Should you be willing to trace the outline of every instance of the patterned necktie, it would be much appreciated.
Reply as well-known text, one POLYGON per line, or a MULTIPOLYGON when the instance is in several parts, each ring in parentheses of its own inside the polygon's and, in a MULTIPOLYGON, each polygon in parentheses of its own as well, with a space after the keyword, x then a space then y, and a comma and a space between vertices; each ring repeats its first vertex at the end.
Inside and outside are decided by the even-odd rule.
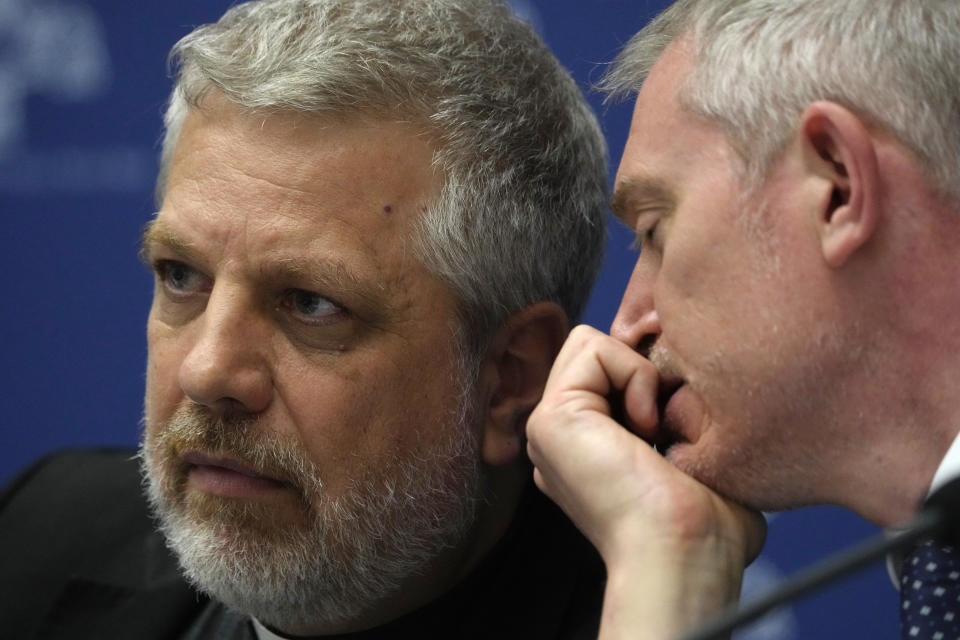
POLYGON ((901 608, 901 636, 903 640, 960 640, 960 558, 954 548, 927 541, 916 548, 905 558, 900 582, 901 608))

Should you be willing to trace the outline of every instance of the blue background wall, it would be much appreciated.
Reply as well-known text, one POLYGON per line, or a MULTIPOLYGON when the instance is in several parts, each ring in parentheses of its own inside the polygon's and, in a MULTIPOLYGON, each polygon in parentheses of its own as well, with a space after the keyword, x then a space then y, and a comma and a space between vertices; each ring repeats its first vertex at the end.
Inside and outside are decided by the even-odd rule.
MULTIPOLYGON (((216 19, 229 4, 226 0, 0 0, 0 387, 0 484, 44 452, 73 445, 136 445, 138 438, 145 356, 144 328, 152 280, 136 258, 140 230, 153 212, 152 192, 162 107, 170 86, 164 60, 170 45, 196 25, 216 19)), ((602 75, 602 63, 611 59, 623 43, 666 3, 662 0, 515 0, 515 9, 530 19, 584 88, 602 75)), ((742 639, 880 639, 897 637, 896 594, 879 565, 818 595, 804 600, 738 636, 742 639)), ((768 548, 748 574, 746 591, 760 589, 835 550, 877 532, 876 528, 837 508, 814 508, 771 517, 768 548)), ((635 258, 628 250, 629 235, 612 223, 609 257, 585 321, 606 330, 635 258)), ((603 123, 612 156, 611 177, 626 138, 631 105, 604 107, 596 94, 589 96, 603 123)))

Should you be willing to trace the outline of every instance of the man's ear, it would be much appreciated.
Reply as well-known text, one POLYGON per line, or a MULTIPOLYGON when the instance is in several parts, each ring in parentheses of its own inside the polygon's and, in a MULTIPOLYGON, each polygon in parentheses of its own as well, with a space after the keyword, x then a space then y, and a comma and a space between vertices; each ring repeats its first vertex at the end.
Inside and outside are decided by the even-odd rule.
POLYGON ((489 345, 481 372, 481 380, 489 391, 484 396, 488 401, 481 451, 483 461, 494 466, 507 464, 517 459, 523 448, 526 419, 540 399, 553 362, 567 335, 569 326, 566 314, 559 305, 549 302, 539 302, 510 315, 495 333, 489 345))
POLYGON ((866 244, 878 225, 881 183, 874 138, 857 115, 839 104, 823 101, 810 104, 801 116, 799 133, 807 166, 826 186, 825 195, 818 204, 815 212, 822 253, 829 267, 839 268, 860 248, 866 244))

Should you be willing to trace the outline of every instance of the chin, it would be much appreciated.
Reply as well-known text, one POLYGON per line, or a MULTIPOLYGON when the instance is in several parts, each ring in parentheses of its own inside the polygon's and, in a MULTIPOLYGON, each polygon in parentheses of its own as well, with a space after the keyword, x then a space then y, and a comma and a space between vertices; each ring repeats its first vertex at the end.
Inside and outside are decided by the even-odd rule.
POLYGON ((801 484, 783 477, 782 470, 786 468, 778 463, 779 469, 771 468, 771 464, 755 465, 741 459, 723 459, 695 454, 691 445, 680 444, 673 447, 666 454, 667 459, 679 469, 722 496, 757 511, 782 511, 810 505, 815 501, 803 498, 801 484))
POLYGON ((461 544, 471 529, 481 495, 481 478, 475 440, 462 436, 469 431, 451 430, 451 436, 429 456, 401 461, 380 475, 358 480, 345 495, 329 496, 321 489, 306 489, 321 482, 299 481, 300 491, 271 494, 275 500, 243 499, 210 493, 192 485, 188 465, 153 439, 147 439, 140 453, 148 500, 168 544, 178 558, 185 577, 200 590, 233 609, 254 616, 272 628, 302 635, 353 631, 386 601, 403 593, 402 587, 445 550, 461 544))

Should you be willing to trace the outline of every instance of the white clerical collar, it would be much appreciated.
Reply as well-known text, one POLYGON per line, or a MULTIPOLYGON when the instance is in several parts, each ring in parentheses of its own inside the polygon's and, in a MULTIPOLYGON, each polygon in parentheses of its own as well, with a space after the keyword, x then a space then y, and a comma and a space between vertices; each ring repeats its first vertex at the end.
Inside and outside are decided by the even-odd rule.
POLYGON ((260 621, 253 617, 251 617, 254 629, 258 640, 289 640, 271 631, 263 625, 260 621))

